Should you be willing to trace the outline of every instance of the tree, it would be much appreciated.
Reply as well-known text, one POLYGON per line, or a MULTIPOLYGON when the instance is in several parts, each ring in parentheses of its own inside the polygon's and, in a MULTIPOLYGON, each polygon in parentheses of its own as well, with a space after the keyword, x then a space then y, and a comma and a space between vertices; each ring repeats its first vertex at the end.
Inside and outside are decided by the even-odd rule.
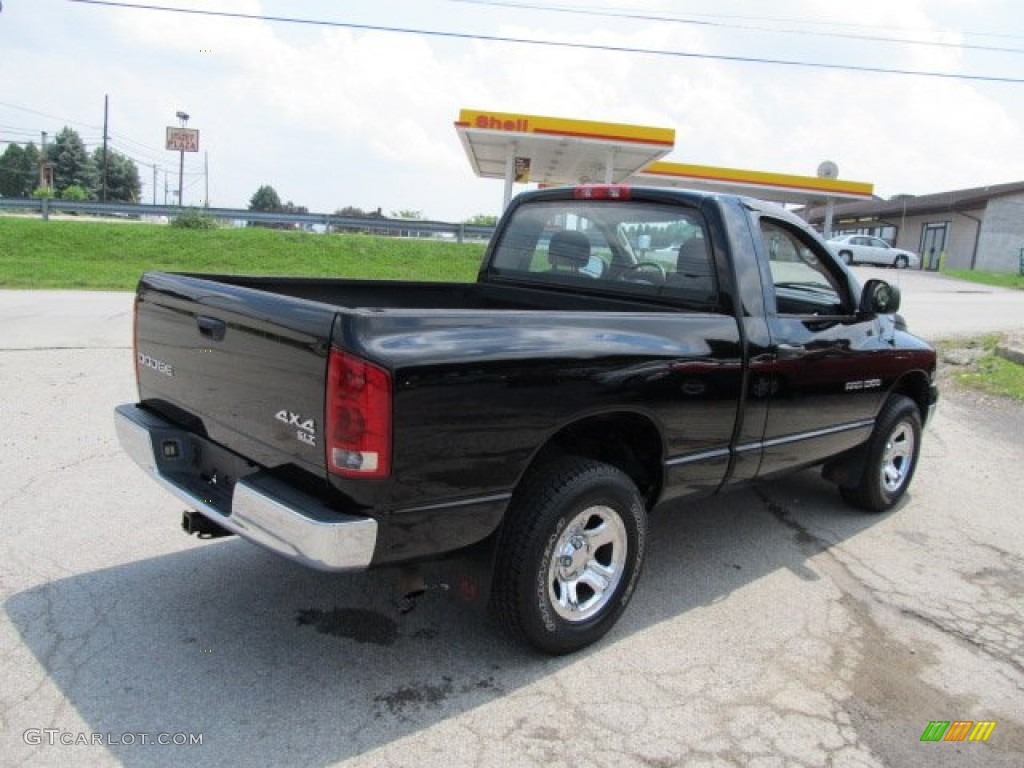
POLYGON ((29 197, 38 184, 39 176, 39 153, 34 144, 30 143, 23 147, 16 144, 10 144, 0 158, 0 197, 15 197, 20 198, 29 197))
MULTIPOLYGON (((137 203, 141 193, 141 180, 138 168, 133 160, 115 150, 107 149, 107 201, 137 203)), ((103 147, 97 147, 93 153, 92 159, 97 169, 98 185, 92 195, 97 198, 101 197, 102 185, 103 147)))
POLYGON ((406 220, 423 220, 424 218, 422 211, 414 210, 400 210, 398 211, 391 211, 391 217, 406 220))
POLYGON ((41 157, 40 151, 35 144, 30 142, 24 148, 23 162, 24 174, 24 189, 23 196, 29 197, 38 184, 39 178, 39 169, 41 157))
POLYGON ((475 226, 495 226, 499 217, 492 215, 478 214, 471 217, 464 222, 465 224, 475 226))
MULTIPOLYGON (((281 207, 282 212, 292 214, 309 214, 309 207, 294 204, 290 199, 281 207)), ((308 231, 312 231, 312 224, 292 223, 280 223, 274 226, 279 229, 302 229, 308 231)))
POLYGON ((54 187, 58 193, 70 186, 76 185, 92 193, 97 187, 98 180, 96 166, 87 151, 84 143, 78 133, 66 125, 56 136, 53 144, 47 148, 46 161, 54 165, 54 187))
POLYGON ((24 151, 20 145, 11 143, 0 158, 0 197, 21 197, 24 185, 22 175, 24 151))
POLYGON ((350 218, 363 218, 368 215, 364 210, 358 207, 350 206, 345 206, 345 207, 335 210, 333 214, 334 216, 350 218))
MULTIPOLYGON (((333 216, 354 219, 379 218, 383 218, 380 207, 373 211, 366 211, 361 208, 353 206, 346 206, 334 211, 333 216)), ((342 226, 336 228, 337 231, 354 233, 372 231, 360 226, 342 226)))
POLYGON ((308 214, 309 210, 308 207, 294 204, 290 199, 281 207, 281 210, 286 213, 303 214, 308 214))
POLYGON ((279 196, 275 189, 269 185, 262 185, 251 198, 249 204, 249 210, 255 211, 272 212, 277 212, 282 210, 282 204, 279 196))

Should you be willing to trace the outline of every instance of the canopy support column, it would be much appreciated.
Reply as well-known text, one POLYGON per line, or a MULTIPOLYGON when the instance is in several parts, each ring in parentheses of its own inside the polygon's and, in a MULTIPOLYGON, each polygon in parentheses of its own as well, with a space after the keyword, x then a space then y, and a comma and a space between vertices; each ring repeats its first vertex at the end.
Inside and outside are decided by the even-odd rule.
POLYGON ((613 146, 608 152, 605 166, 604 181, 605 184, 609 184, 613 183, 614 175, 614 166, 616 150, 613 146))
POLYGON ((515 178, 515 162, 518 146, 518 142, 511 142, 508 146, 505 165, 504 188, 504 194, 502 210, 507 209, 512 197, 513 185, 515 178))

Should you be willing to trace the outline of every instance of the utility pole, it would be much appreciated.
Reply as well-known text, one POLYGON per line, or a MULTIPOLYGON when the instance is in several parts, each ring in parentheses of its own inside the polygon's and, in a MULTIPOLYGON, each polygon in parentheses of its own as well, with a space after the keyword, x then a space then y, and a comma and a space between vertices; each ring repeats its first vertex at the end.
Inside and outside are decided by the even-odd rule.
POLYGON ((210 207, 209 196, 209 175, 208 154, 207 150, 204 154, 204 176, 205 182, 204 203, 204 207, 208 208, 210 207))
POLYGON ((154 207, 157 203, 157 166, 155 163, 152 165, 153 171, 153 190, 152 194, 154 207))
POLYGON ((46 148, 47 132, 42 130, 41 135, 41 148, 39 160, 39 186, 44 189, 47 188, 45 171, 46 157, 46 148))
POLYGON ((102 158, 101 202, 107 202, 107 197, 108 158, 107 144, 108 140, 108 117, 109 95, 105 94, 104 101, 104 114, 103 133, 102 158))

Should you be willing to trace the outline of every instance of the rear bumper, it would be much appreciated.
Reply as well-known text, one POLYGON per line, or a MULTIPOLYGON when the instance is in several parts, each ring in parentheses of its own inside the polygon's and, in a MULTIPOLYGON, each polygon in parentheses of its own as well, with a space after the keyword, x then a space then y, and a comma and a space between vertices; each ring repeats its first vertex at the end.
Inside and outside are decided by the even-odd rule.
POLYGON ((326 571, 364 570, 371 564, 377 541, 377 522, 371 518, 348 515, 327 507, 322 501, 255 468, 242 458, 211 442, 134 405, 126 404, 115 408, 115 426, 122 448, 146 473, 189 506, 227 530, 308 567, 326 571))

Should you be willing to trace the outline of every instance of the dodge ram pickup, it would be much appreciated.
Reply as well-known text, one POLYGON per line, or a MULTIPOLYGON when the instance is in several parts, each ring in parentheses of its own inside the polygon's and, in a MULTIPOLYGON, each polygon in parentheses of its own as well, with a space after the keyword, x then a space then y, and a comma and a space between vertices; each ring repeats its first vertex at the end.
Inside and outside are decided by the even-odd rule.
POLYGON ((207 535, 237 534, 301 564, 333 572, 418 563, 479 547, 490 553, 490 608, 510 634, 547 653, 568 653, 600 639, 620 617, 636 587, 647 545, 648 515, 671 500, 715 494, 773 475, 819 465, 848 502, 874 513, 891 509, 905 496, 917 463, 923 429, 937 401, 935 350, 906 330, 897 288, 877 279, 862 285, 801 220, 775 205, 730 195, 600 184, 538 191, 516 197, 496 229, 473 284, 146 273, 139 282, 134 313, 135 370, 140 402, 115 408, 119 442, 135 462, 187 505, 185 530, 207 535))

